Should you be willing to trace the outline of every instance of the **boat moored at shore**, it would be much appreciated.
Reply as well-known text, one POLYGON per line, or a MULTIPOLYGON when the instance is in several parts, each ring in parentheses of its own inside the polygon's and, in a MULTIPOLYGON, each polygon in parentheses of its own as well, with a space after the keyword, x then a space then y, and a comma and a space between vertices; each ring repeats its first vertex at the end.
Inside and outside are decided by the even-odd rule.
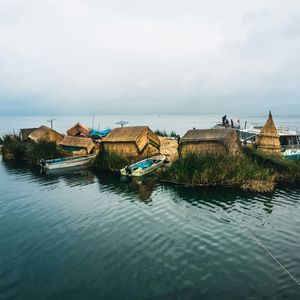
POLYGON ((48 160, 40 160, 40 166, 44 169, 49 170, 67 168, 81 166, 86 165, 96 156, 94 155, 82 155, 84 156, 66 157, 48 160))
POLYGON ((127 166, 124 168, 120 170, 121 175, 125 176, 134 177, 142 176, 151 173, 155 171, 162 166, 167 156, 163 155, 158 155, 146 159, 131 165, 127 166))

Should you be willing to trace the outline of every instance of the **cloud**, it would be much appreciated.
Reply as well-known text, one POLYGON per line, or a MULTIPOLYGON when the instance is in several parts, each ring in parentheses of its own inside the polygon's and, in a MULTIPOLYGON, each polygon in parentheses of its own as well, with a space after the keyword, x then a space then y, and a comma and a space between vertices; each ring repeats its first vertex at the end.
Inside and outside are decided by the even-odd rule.
POLYGON ((1 0, 0 7, 0 97, 2 114, 37 113, 109 113, 201 113, 229 111, 241 112, 246 109, 250 111, 267 110, 273 107, 281 111, 281 106, 299 108, 300 48, 300 22, 298 18, 300 6, 297 1, 287 1, 280 3, 273 1, 204 1, 143 1, 43 0, 1 0))

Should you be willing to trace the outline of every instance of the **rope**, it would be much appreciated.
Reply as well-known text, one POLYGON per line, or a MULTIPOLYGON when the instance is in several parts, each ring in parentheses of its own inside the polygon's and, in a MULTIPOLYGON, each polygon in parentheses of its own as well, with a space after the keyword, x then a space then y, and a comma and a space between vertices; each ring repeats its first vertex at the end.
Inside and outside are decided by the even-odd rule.
POLYGON ((241 227, 245 228, 247 232, 251 235, 258 245, 262 247, 275 261, 289 276, 300 288, 300 282, 284 267, 273 255, 256 237, 247 227, 242 224, 234 217, 237 222, 241 227))

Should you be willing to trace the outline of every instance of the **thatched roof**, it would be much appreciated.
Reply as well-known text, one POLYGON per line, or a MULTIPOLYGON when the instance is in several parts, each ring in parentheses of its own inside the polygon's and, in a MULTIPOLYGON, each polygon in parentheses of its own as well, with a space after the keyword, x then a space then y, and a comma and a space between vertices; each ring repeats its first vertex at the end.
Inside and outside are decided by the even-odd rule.
POLYGON ((189 142, 196 142, 215 141, 227 141, 231 139, 231 137, 236 135, 236 131, 233 129, 228 129, 220 128, 218 129, 194 129, 187 131, 180 141, 180 143, 189 142))
POLYGON ((78 122, 77 124, 76 124, 68 130, 67 129, 67 134, 70 136, 77 136, 81 134, 86 135, 86 136, 89 135, 90 131, 90 129, 86 126, 78 122))
POLYGON ((279 135, 273 120, 272 115, 270 110, 268 119, 265 124, 256 138, 256 143, 257 149, 267 153, 280 153, 281 151, 281 147, 280 142, 279 135))
POLYGON ((149 142, 150 141, 155 147, 159 148, 160 146, 160 141, 159 139, 148 126, 135 126, 134 127, 130 127, 116 128, 111 131, 102 141, 102 142, 117 143, 123 143, 134 142, 137 146, 140 152, 149 142))
POLYGON ((259 134, 261 136, 265 136, 278 138, 279 136, 278 132, 272 117, 271 110, 269 113, 269 116, 265 124, 261 130, 259 134))
POLYGON ((224 145, 230 153, 234 153, 239 151, 240 143, 238 136, 235 129, 226 128, 218 128, 216 129, 194 129, 187 131, 180 141, 179 146, 180 148, 185 144, 189 144, 193 143, 198 144, 202 144, 214 142, 219 143, 224 145))
POLYGON ((59 144, 63 138, 63 135, 52 129, 46 126, 42 125, 31 133, 28 137, 30 139, 36 142, 42 140, 44 140, 50 142, 54 142, 57 144, 59 144))
POLYGON ((61 146, 64 146, 78 148, 84 148, 86 149, 88 153, 90 153, 94 146, 94 144, 91 138, 79 137, 75 137, 66 135, 60 143, 61 146))
POLYGON ((19 136, 22 141, 23 141, 27 140, 30 134, 38 128, 23 128, 25 129, 20 129, 19 136))

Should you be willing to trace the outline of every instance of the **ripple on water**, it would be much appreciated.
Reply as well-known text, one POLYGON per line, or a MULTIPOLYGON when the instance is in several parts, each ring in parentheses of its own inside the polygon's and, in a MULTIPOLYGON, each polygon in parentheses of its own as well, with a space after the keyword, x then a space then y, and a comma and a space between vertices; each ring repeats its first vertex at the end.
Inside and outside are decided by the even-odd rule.
POLYGON ((0 168, 0 180, 5 180, 4 193, 0 197, 0 258, 0 298, 8 299, 37 298, 69 299, 92 298, 96 295, 102 299, 193 299, 206 298, 223 299, 256 298, 280 299, 286 297, 293 299, 300 297, 299 290, 262 247, 257 244, 247 230, 254 234, 296 277, 300 279, 300 270, 299 191, 297 187, 280 188, 271 194, 261 195, 242 192, 236 189, 204 188, 189 189, 181 187, 162 185, 151 179, 134 181, 96 172, 82 171, 69 174, 56 174, 46 175, 22 169, 15 169, 2 164, 0 168))

